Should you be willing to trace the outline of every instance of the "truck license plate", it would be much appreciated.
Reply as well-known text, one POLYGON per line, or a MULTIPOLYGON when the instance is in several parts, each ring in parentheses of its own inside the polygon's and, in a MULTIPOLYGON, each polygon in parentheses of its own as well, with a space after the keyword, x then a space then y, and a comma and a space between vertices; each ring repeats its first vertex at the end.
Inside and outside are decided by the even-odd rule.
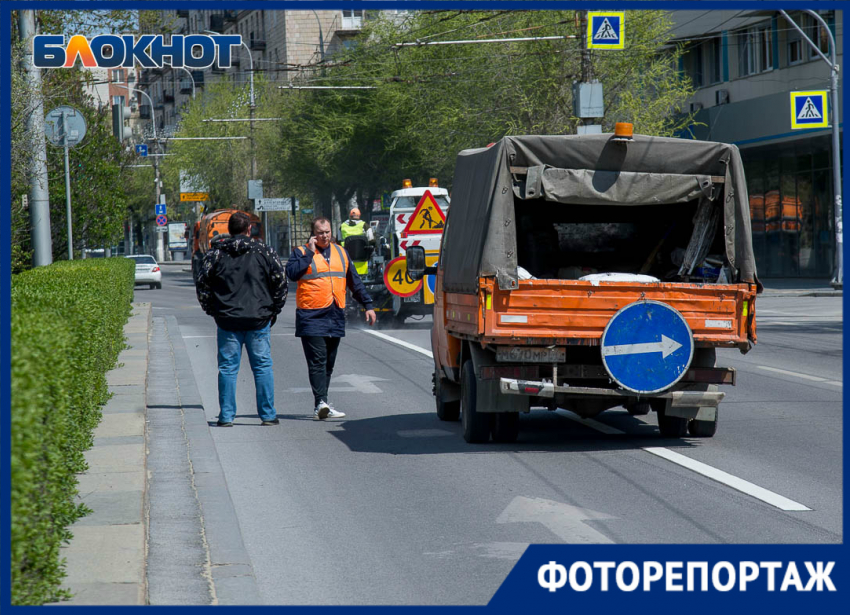
POLYGON ((405 302, 417 303, 421 301, 420 296, 418 294, 408 297, 404 297, 403 300, 405 302))
POLYGON ((518 347, 497 347, 496 360, 502 362, 543 363, 556 363, 565 361, 565 348, 518 347))

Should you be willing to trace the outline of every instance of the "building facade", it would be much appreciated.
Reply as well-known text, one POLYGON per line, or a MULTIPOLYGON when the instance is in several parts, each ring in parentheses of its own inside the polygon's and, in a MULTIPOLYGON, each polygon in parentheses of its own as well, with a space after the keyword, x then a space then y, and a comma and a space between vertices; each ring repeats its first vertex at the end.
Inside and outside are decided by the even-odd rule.
MULTIPOLYGON (((690 77, 697 90, 689 103, 697 115, 686 137, 734 143, 740 148, 747 178, 754 245, 759 277, 830 277, 834 270, 836 240, 831 128, 793 130, 791 124, 791 91, 830 90, 830 67, 778 11, 678 11, 673 13, 675 41, 686 48, 679 68, 690 77)), ((830 55, 829 33, 815 18, 798 10, 788 14, 829 59, 830 55)), ((842 11, 822 10, 818 11, 837 43, 837 65, 842 65, 843 21, 842 11)), ((839 100, 844 98, 839 79, 839 100)))

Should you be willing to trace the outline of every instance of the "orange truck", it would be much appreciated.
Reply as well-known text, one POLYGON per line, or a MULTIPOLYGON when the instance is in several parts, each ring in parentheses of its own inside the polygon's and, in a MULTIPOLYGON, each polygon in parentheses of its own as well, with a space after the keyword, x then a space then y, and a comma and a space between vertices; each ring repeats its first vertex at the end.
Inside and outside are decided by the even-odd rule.
POLYGON ((539 406, 549 410, 566 409, 586 419, 620 405, 636 416, 656 411, 662 437, 712 437, 716 430, 721 385, 735 385, 735 369, 716 366, 716 348, 736 348, 746 354, 756 341, 755 300, 762 287, 757 278, 751 238, 749 202, 739 150, 731 144, 632 135, 631 125, 618 125, 615 134, 571 136, 507 136, 489 147, 462 151, 457 158, 452 200, 437 267, 426 267, 424 250, 407 248, 407 269, 413 278, 436 273, 436 295, 432 333, 436 410, 440 420, 461 420, 466 442, 513 442, 519 434, 519 415, 539 406))
MULTIPOLYGON (((220 209, 205 214, 194 224, 193 241, 192 265, 193 279, 197 282, 198 269, 205 253, 209 251, 212 243, 218 238, 229 237, 228 228, 228 221, 234 213, 242 210, 232 209, 220 209)), ((252 222, 252 236, 257 237, 264 241, 264 231, 260 218, 251 212, 241 212, 247 214, 252 222)))

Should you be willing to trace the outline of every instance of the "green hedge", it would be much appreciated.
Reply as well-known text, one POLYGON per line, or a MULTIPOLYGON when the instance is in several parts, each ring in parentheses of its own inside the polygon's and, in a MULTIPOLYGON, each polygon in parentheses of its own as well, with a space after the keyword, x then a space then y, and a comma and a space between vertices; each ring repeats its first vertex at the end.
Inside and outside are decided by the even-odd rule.
POLYGON ((12 276, 11 302, 11 436, 12 604, 30 605, 56 601, 68 596, 59 586, 65 574, 59 548, 72 537, 67 527, 89 511, 76 502, 77 473, 87 470, 83 452, 92 446, 94 429, 100 421, 102 405, 109 399, 105 373, 115 366, 118 355, 124 347, 123 328, 129 317, 133 294, 134 264, 130 259, 112 258, 60 262, 12 276))

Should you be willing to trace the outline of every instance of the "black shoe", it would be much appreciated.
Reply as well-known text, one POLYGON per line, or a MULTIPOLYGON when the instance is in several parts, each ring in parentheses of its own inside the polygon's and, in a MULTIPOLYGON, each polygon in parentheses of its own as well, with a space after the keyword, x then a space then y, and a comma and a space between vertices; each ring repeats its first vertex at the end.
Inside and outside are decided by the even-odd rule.
POLYGON ((261 423, 262 426, 268 426, 279 425, 280 423, 279 419, 275 418, 276 419, 268 420, 263 420, 261 423))
POLYGON ((219 427, 230 427, 234 426, 232 421, 228 422, 223 422, 219 420, 216 424, 219 427))

